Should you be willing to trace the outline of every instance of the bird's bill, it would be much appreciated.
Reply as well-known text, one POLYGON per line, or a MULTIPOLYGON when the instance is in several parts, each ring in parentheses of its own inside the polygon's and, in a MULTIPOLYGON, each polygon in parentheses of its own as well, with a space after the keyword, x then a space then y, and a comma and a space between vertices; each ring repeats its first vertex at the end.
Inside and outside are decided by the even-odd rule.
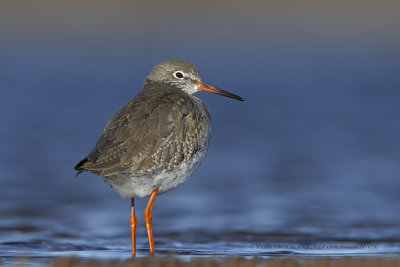
POLYGON ((237 100, 244 101, 244 99, 236 95, 223 90, 215 87, 206 83, 201 81, 196 84, 198 90, 203 91, 214 93, 224 96, 232 98, 237 100))

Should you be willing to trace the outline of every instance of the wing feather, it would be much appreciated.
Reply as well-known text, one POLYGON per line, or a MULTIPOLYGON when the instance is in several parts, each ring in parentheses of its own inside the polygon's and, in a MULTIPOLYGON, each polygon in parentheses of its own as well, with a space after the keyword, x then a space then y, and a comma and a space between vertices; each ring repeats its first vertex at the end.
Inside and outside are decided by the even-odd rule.
POLYGON ((162 93, 141 93, 114 115, 107 124, 98 141, 88 156, 74 168, 79 171, 91 171, 102 176, 108 176, 128 170, 132 173, 144 173, 161 167, 171 169, 184 161, 188 161, 203 145, 204 134, 208 132, 210 127, 208 110, 201 101, 175 88, 159 88, 155 85, 154 89, 163 90, 162 93))

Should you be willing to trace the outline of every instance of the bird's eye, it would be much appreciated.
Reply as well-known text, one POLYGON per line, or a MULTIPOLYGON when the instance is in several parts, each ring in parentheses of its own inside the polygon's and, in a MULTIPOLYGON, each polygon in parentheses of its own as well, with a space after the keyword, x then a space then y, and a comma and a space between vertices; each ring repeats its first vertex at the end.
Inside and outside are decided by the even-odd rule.
POLYGON ((184 78, 184 74, 180 71, 176 71, 174 74, 175 77, 179 79, 183 79, 184 78))

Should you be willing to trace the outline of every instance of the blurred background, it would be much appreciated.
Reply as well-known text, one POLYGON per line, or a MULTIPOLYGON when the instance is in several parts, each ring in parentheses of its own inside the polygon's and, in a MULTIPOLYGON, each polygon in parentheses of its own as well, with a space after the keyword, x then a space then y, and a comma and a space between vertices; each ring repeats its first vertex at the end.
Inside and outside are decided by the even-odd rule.
MULTIPOLYGON (((13 254, 55 255, 60 252, 93 254, 97 251, 109 256, 113 253, 130 256, 129 200, 124 200, 97 176, 85 173, 75 180, 73 166, 89 153, 109 118, 139 92, 145 78, 157 62, 168 59, 183 59, 198 65, 203 81, 242 96, 247 102, 239 102, 212 94, 200 93, 196 95, 207 104, 213 119, 213 136, 207 158, 191 179, 174 190, 156 199, 153 216, 156 250, 170 252, 183 251, 190 254, 224 251, 228 253, 267 253, 248 249, 250 241, 349 240, 400 244, 400 164, 400 110, 399 106, 400 88, 400 3, 396 1, 349 0, 329 1, 111 1, 96 0, 66 1, 38 0, 34 1, 2 0, 0 4, 0 245, 3 257, 13 254)), ((146 234, 142 212, 148 199, 137 200, 139 253, 147 253, 146 234)))

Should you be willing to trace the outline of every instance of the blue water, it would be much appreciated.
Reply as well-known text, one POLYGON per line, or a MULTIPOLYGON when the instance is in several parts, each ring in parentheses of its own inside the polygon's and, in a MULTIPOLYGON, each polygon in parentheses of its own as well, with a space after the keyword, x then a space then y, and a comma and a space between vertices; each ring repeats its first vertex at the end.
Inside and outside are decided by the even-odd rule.
MULTIPOLYGON (((247 37, 234 42, 234 35, 219 35, 217 30, 198 29, 204 36, 191 43, 199 32, 186 32, 187 40, 177 39, 178 33, 171 35, 159 35, 160 29, 151 29, 155 35, 140 33, 136 28, 119 35, 113 31, 120 25, 107 21, 111 26, 99 32, 90 22, 81 21, 87 28, 67 24, 48 29, 39 25, 18 24, 11 17, 0 52, 0 143, 0 262, 13 263, 21 256, 32 256, 34 264, 46 262, 57 256, 68 255, 106 259, 130 257, 129 200, 123 200, 96 175, 84 174, 75 179, 72 167, 89 152, 109 118, 131 98, 139 92, 144 79, 156 62, 171 58, 186 59, 197 65, 204 81, 242 96, 246 103, 204 93, 197 94, 209 107, 213 120, 213 134, 207 159, 189 181, 170 192, 157 197, 153 212, 153 229, 157 254, 180 257, 222 255, 264 256, 287 255, 398 255, 400 251, 400 159, 399 56, 396 36, 386 40, 366 42, 378 38, 379 32, 365 32, 352 39, 340 38, 341 31, 329 33, 332 39, 326 39, 322 36, 300 36, 268 29, 262 34, 240 28, 230 29, 228 33, 242 34, 247 37)), ((137 199, 138 229, 138 256, 149 255, 143 213, 147 199, 137 199)))

